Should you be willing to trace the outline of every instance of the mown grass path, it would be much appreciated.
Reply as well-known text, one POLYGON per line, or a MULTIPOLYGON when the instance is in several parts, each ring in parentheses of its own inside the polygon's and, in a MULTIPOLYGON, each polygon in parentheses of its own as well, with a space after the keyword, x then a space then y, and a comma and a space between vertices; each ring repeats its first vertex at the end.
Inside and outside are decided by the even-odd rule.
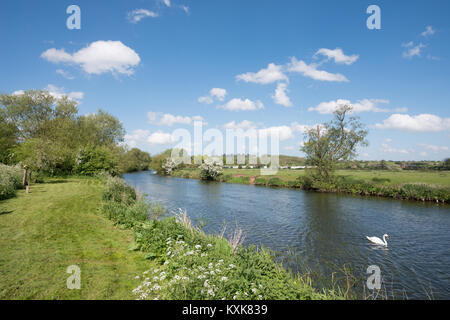
POLYGON ((19 191, 16 198, 0 201, 0 299, 134 299, 132 292, 139 282, 133 278, 149 268, 151 263, 143 258, 142 253, 127 250, 133 241, 133 233, 128 230, 119 230, 106 218, 96 211, 101 201, 102 185, 94 179, 65 179, 49 181, 43 184, 33 185, 30 194, 26 195, 24 191, 19 191), (70 275, 65 271, 69 265, 78 265, 81 270, 81 290, 68 290, 65 281, 70 275))

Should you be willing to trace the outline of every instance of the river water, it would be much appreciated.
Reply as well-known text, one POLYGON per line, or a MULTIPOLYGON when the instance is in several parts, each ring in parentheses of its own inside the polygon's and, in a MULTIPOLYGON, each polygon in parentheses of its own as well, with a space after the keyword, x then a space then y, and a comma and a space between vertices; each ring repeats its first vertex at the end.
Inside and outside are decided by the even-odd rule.
POLYGON ((367 268, 372 265, 379 266, 381 273, 383 296, 413 299, 450 299, 450 206, 386 199, 315 193, 296 190, 211 182, 207 183, 196 180, 163 177, 146 172, 123 175, 128 184, 145 194, 150 201, 159 201, 171 211, 179 208, 186 209, 192 221, 204 224, 203 230, 208 233, 220 233, 225 223, 228 231, 240 227, 245 235, 244 245, 262 245, 278 252, 280 261, 294 272, 309 273, 319 281, 329 284, 333 271, 336 282, 347 280, 345 268, 359 281, 353 281, 353 290, 359 297, 368 296, 373 292, 364 288, 367 268), (381 238, 385 232, 391 237, 386 248, 370 244, 364 236, 377 236, 381 238))

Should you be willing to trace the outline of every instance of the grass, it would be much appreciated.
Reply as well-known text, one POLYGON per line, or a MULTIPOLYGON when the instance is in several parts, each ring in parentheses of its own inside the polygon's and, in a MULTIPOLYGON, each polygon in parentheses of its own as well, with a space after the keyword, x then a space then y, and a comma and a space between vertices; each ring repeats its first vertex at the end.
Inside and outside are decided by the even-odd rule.
POLYGON ((51 180, 43 184, 32 185, 30 194, 26 195, 23 190, 18 191, 16 198, 0 201, 0 299, 135 299, 132 291, 139 281, 134 279, 135 275, 149 268, 153 264, 144 258, 142 253, 128 250, 133 241, 133 233, 129 230, 121 230, 114 226, 112 222, 96 211, 101 201, 103 187, 98 180, 92 179, 73 178, 66 180, 51 180), (78 265, 81 270, 81 290, 69 290, 66 286, 66 280, 70 275, 65 272, 69 265, 78 265))
MULTIPOLYGON (((400 171, 366 170, 337 170, 335 175, 364 180, 372 183, 374 178, 388 179, 385 183, 389 185, 396 185, 410 183, 419 183, 432 184, 437 186, 450 187, 450 171, 400 171)), ((305 170, 289 170, 283 169, 273 176, 263 176, 267 179, 277 177, 284 181, 293 181, 299 176, 305 175, 305 170)), ((249 177, 260 176, 260 169, 224 169, 223 175, 225 175, 249 177)), ((184 169, 182 170, 176 171, 176 176, 195 178, 199 178, 198 173, 198 169, 184 169)))

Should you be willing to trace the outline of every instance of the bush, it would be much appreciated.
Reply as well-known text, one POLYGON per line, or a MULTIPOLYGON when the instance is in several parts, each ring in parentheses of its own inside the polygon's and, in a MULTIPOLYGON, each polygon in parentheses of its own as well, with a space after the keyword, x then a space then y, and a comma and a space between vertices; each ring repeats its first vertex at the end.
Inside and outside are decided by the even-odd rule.
POLYGON ((222 175, 223 171, 222 166, 215 161, 211 161, 205 160, 205 161, 200 167, 200 176, 201 180, 208 181, 216 181, 222 175))
POLYGON ((269 179, 269 180, 267 184, 268 186, 277 187, 281 187, 285 185, 285 183, 279 178, 277 177, 276 177, 269 179))
POLYGON ((117 203, 121 203, 125 205, 129 205, 134 204, 137 198, 136 191, 131 187, 127 185, 123 179, 116 177, 108 177, 106 183, 106 189, 103 195, 103 200, 108 201, 116 202, 117 203))
POLYGON ((23 170, 18 166, 9 166, 0 164, 0 200, 10 198, 15 196, 16 190, 22 188, 23 170))
POLYGON ((93 176, 101 172, 106 172, 109 174, 114 176, 119 174, 118 163, 117 155, 110 149, 106 147, 101 147, 89 146, 79 150, 78 154, 75 161, 75 172, 82 175, 93 176))
POLYGON ((261 177, 257 177, 255 180, 254 184, 257 185, 264 185, 264 187, 267 183, 267 180, 265 178, 261 177))

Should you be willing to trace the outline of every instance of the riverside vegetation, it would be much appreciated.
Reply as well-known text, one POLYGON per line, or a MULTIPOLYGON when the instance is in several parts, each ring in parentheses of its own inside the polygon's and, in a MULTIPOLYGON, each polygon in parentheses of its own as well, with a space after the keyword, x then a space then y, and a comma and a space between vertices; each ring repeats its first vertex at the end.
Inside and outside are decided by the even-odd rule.
POLYGON ((134 189, 126 185, 124 181, 118 178, 108 178, 103 196, 103 203, 101 211, 119 227, 133 230, 135 239, 132 249, 144 252, 147 259, 151 261, 150 268, 135 276, 140 283, 133 291, 137 299, 237 299, 241 300, 252 299, 340 299, 345 297, 339 290, 326 290, 318 291, 312 287, 309 277, 299 275, 293 276, 274 260, 272 255, 267 249, 259 249, 253 246, 243 247, 240 243, 243 234, 237 229, 228 240, 223 235, 208 235, 192 225, 186 213, 181 211, 175 216, 157 219, 158 214, 153 214, 152 205, 146 203, 140 195, 136 194, 134 189))
MULTIPOLYGON (((229 183, 252 184, 257 186, 291 188, 320 192, 335 192, 367 196, 388 197, 398 199, 422 201, 428 201, 450 203, 450 173, 446 171, 424 171, 420 172, 408 171, 404 172, 398 171, 338 170, 334 179, 329 182, 324 182, 314 179, 309 175, 307 170, 280 170, 276 176, 261 176, 259 170, 253 169, 225 169, 217 181, 229 183)), ((189 169, 181 168, 171 174, 176 177, 195 179, 200 179, 200 170, 196 168, 189 169)))

